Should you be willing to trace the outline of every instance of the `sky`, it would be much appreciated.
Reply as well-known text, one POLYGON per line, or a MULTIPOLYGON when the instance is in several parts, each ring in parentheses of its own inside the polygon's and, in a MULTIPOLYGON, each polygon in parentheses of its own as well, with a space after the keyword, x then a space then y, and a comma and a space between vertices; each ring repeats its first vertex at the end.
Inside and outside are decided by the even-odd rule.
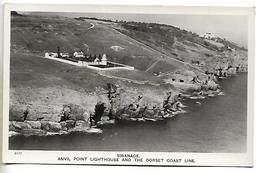
POLYGON ((121 14, 115 13, 60 13, 56 12, 40 13, 39 12, 36 14, 45 15, 57 15, 69 17, 93 17, 105 19, 116 20, 134 21, 141 22, 150 22, 157 23, 166 24, 174 26, 190 31, 194 32, 198 34, 203 34, 207 32, 211 32, 215 35, 233 42, 241 46, 247 47, 248 35, 248 20, 247 16, 231 15, 199 15, 161 14, 125 14, 119 13, 121 14))

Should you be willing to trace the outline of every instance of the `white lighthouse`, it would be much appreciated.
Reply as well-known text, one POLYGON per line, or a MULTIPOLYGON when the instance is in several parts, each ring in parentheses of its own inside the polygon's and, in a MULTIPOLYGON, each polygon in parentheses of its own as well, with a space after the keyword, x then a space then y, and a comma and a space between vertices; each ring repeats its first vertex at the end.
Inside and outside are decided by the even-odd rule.
POLYGON ((100 64, 105 65, 107 65, 107 58, 106 54, 102 54, 104 55, 102 56, 100 64))

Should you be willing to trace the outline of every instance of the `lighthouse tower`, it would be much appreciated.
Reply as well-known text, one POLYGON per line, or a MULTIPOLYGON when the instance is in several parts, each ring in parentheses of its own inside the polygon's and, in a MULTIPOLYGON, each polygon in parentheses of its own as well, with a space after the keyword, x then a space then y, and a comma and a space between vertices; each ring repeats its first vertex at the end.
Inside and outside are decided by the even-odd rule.
POLYGON ((107 65, 107 58, 106 54, 103 54, 102 58, 101 59, 101 63, 99 64, 106 65, 107 65))

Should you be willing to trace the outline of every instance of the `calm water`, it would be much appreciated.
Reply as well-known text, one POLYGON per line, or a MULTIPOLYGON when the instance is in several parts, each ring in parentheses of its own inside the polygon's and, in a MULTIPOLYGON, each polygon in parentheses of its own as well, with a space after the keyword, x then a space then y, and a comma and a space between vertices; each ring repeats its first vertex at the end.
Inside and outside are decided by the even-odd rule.
POLYGON ((187 113, 176 116, 166 121, 156 122, 131 122, 105 126, 102 134, 73 134, 61 136, 54 136, 40 137, 34 136, 28 137, 18 136, 10 138, 10 149, 20 149, 61 150, 89 150, 93 151, 98 150, 111 151, 163 151, 186 152, 246 152, 246 136, 247 88, 247 73, 245 73, 220 82, 225 95, 212 98, 208 98, 200 101, 201 105, 197 104, 195 100, 189 100, 185 101, 187 113))

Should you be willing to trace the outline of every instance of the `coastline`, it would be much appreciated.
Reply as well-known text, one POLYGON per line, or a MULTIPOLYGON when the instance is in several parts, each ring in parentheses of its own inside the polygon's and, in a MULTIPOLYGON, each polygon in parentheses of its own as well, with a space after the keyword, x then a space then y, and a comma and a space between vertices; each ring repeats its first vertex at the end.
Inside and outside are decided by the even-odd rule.
MULTIPOLYGON (((167 121, 168 118, 174 118, 174 116, 187 112, 185 110, 186 106, 182 104, 181 100, 185 99, 196 100, 196 104, 202 104, 198 100, 208 98, 206 97, 213 98, 218 95, 225 95, 219 88, 215 90, 207 89, 209 90, 201 90, 190 92, 185 92, 182 96, 178 101, 180 104, 180 108, 176 111, 171 112, 170 114, 164 115, 164 117, 161 116, 160 113, 155 114, 154 112, 148 111, 141 116, 143 117, 136 117, 136 112, 126 111, 118 115, 118 113, 123 110, 117 110, 115 119, 110 119, 108 115, 109 109, 103 112, 100 121, 99 120, 95 126, 91 126, 89 120, 90 114, 84 111, 83 114, 87 115, 88 119, 84 118, 79 120, 73 119, 68 120, 59 122, 55 121, 36 120, 36 121, 31 120, 19 121, 9 121, 9 137, 20 135, 21 136, 44 136, 61 135, 65 135, 73 133, 101 133, 103 132, 101 128, 105 125, 110 124, 120 123, 120 121, 134 121, 139 122, 154 121, 167 121)), ((224 79, 228 81, 228 77, 224 79)), ((238 76, 240 72, 239 71, 238 76)))

